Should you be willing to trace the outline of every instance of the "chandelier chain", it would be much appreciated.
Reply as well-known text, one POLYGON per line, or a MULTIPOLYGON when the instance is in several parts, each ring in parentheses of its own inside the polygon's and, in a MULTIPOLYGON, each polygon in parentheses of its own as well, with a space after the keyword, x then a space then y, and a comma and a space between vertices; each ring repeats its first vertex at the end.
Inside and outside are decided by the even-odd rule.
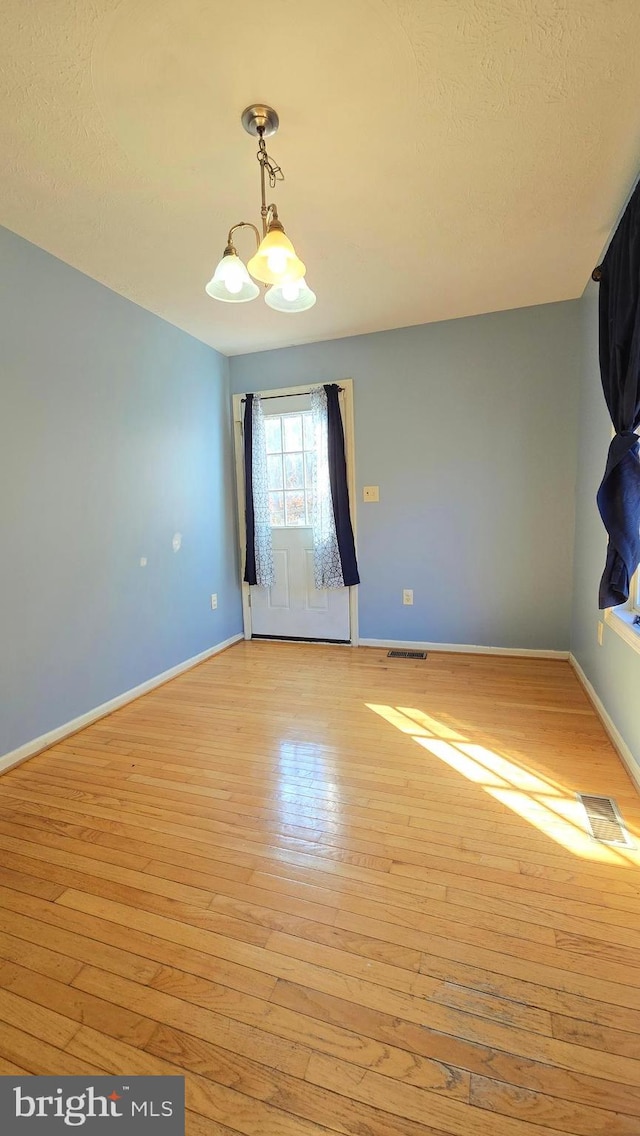
POLYGON ((259 145, 257 155, 257 159, 262 167, 268 174, 270 188, 275 188, 277 181, 284 181, 284 175, 281 169, 268 154, 261 129, 260 129, 259 145))

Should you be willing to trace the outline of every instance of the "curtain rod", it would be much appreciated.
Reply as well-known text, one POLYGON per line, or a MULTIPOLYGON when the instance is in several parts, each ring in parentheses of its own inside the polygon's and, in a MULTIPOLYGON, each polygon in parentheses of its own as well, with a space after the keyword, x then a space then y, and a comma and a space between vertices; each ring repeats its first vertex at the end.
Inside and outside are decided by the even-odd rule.
MULTIPOLYGON (((311 390, 307 391, 304 391, 288 393, 285 394, 260 396, 261 401, 294 397, 301 397, 312 394, 311 390)), ((340 394, 345 389, 339 386, 338 390, 340 394)), ((241 404, 246 403, 246 398, 241 398, 241 404)))

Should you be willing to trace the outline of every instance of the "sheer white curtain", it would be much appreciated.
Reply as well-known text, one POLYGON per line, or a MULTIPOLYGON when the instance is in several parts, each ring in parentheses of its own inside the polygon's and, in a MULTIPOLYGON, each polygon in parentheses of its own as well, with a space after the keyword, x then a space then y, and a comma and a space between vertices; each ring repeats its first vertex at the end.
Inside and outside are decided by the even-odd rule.
POLYGON ((267 484, 267 462, 265 424, 261 401, 259 395, 254 395, 252 403, 252 476, 254 527, 255 572, 257 585, 267 587, 274 585, 275 579, 272 539, 269 511, 267 484))
POLYGON ((344 588, 343 572, 337 537, 329 473, 328 448, 328 426, 327 395, 323 386, 311 390, 311 406, 315 440, 315 458, 312 469, 312 518, 314 549, 314 570, 315 584, 318 589, 344 588))

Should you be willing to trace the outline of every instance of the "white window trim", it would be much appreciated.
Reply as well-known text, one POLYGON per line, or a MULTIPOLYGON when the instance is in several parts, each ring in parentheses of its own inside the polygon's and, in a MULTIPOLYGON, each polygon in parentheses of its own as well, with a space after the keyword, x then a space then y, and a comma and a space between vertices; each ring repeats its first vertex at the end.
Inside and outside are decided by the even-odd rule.
POLYGON ((604 617, 606 623, 614 631, 637 652, 640 653, 640 627, 633 626, 633 620, 636 614, 628 608, 621 607, 606 610, 604 617))
POLYGON ((635 625, 634 620, 640 613, 640 568, 634 576, 630 585, 629 599, 627 603, 614 608, 606 609, 604 615, 605 623, 629 645, 640 654, 640 625, 635 625))

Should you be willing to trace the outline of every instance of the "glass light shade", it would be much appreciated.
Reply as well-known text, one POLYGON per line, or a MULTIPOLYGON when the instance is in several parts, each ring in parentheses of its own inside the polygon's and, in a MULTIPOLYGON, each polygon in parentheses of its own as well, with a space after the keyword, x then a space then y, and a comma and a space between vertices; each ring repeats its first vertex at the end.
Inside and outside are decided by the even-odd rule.
POLYGON ((297 256, 291 242, 282 230, 274 228, 269 231, 263 239, 256 253, 248 263, 248 270, 256 279, 268 284, 278 284, 285 280, 295 280, 304 276, 306 269, 304 264, 297 256))
POLYGON ((250 277, 245 265, 235 253, 226 253, 222 258, 217 266, 213 276, 205 288, 206 293, 212 298, 226 302, 246 302, 258 297, 260 289, 250 277))
POLYGON ((288 280, 279 285, 275 285, 268 289, 265 295, 265 302, 274 310, 284 312, 298 312, 308 310, 316 303, 316 295, 308 286, 304 277, 296 280, 288 280))

